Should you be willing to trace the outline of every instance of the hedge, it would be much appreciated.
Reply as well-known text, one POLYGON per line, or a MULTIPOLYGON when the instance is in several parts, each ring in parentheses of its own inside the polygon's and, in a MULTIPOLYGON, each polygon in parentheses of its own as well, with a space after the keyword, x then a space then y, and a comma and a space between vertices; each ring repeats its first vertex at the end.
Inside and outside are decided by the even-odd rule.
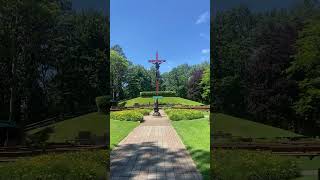
MULTIPOLYGON (((174 91, 159 91, 158 94, 158 96, 170 97, 174 97, 176 96, 176 92, 174 91)), ((140 92, 140 96, 143 97, 150 97, 157 96, 156 91, 146 91, 144 92, 140 92)))
POLYGON ((110 99, 109 96, 98 96, 100 97, 96 97, 96 99, 95 99, 98 110, 98 112, 107 113, 110 99))
POLYGON ((211 178, 217 180, 228 180, 232 179, 249 180, 287 180, 297 178, 300 174, 300 170, 297 163, 294 158, 275 155, 270 152, 262 152, 243 150, 215 150, 211 151, 212 155, 211 172, 211 178))
POLYGON ((136 110, 127 110, 121 111, 111 112, 110 119, 124 121, 141 121, 143 120, 143 116, 148 115, 151 111, 151 109, 140 109, 136 110))
POLYGON ((67 153, 58 154, 50 153, 52 154, 43 155, 21 159, 11 163, 4 164, 0 166, 0 180, 55 180, 59 179, 72 180, 99 180, 106 179, 107 175, 106 167, 108 167, 109 163, 109 158, 108 152, 104 150, 98 151, 90 151, 67 153))
POLYGON ((203 112, 196 110, 190 110, 174 109, 166 109, 165 111, 168 116, 170 120, 176 121, 183 120, 190 120, 195 119, 204 118, 204 116, 203 112))

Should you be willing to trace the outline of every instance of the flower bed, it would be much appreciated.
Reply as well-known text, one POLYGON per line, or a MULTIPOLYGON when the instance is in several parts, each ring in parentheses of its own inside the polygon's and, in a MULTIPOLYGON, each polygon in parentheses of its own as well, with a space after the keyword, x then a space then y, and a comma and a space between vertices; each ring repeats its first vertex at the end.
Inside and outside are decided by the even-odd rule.
POLYGON ((204 116, 203 112, 195 110, 190 110, 174 109, 166 109, 165 111, 169 118, 174 121, 185 120, 190 120, 195 119, 204 118, 204 116))

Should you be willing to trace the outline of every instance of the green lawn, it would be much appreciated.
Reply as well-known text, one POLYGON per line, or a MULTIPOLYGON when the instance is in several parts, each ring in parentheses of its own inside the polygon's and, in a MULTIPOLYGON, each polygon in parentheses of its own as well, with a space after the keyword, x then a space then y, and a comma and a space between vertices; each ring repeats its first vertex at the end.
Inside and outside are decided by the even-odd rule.
POLYGON ((257 138, 264 138, 285 137, 290 137, 299 136, 299 135, 289 131, 255 122, 239 118, 234 117, 232 116, 219 113, 212 113, 213 119, 211 119, 213 123, 212 126, 213 126, 213 130, 214 132, 221 131, 225 133, 230 133, 234 136, 248 137, 257 138))
MULTIPOLYGON (((202 103, 197 102, 182 98, 178 97, 164 97, 161 99, 159 99, 159 103, 162 104, 172 104, 189 105, 202 105, 202 103)), ((145 98, 139 97, 137 98, 131 99, 127 101, 126 106, 132 106, 136 103, 139 103, 141 105, 148 105, 148 104, 152 105, 154 103, 154 99, 150 97, 151 98, 145 98)))
MULTIPOLYGON (((102 136, 107 133, 106 130, 108 126, 107 125, 107 116, 104 114, 96 112, 92 113, 91 113, 77 117, 62 121, 48 127, 54 127, 54 131, 55 132, 50 135, 49 142, 64 142, 67 140, 71 140, 77 137, 80 130, 81 131, 89 131, 94 135, 98 136, 102 136)), ((37 128, 26 133, 31 134, 32 134, 39 131, 44 128, 37 128)))
POLYGON ((199 119, 193 120, 188 120, 172 121, 172 123, 174 127, 189 151, 198 168, 202 174, 205 180, 206 179, 211 179, 209 178, 210 168, 210 130, 208 118, 203 118, 199 119))
MULTIPOLYGON (((212 113, 211 115, 214 117, 213 122, 213 131, 221 131, 225 133, 230 133, 234 136, 250 137, 255 138, 260 138, 264 137, 265 138, 284 137, 288 137, 301 136, 289 131, 262 124, 247 120, 219 113, 212 113)), ((301 157, 296 159, 299 165, 302 170, 317 170, 320 166, 320 157, 315 157, 312 161, 308 158, 301 157)), ((316 177, 312 176, 306 176, 296 179, 299 180, 307 180, 316 179, 316 177)))
POLYGON ((123 138, 124 138, 137 126, 139 125, 139 122, 127 121, 120 121, 111 119, 110 122, 111 126, 110 127, 110 146, 112 150, 123 138))

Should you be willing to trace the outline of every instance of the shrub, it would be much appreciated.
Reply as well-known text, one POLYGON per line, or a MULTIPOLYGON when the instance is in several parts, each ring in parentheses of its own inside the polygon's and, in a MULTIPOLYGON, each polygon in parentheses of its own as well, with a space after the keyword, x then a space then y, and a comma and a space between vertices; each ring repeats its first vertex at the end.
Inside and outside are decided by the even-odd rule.
MULTIPOLYGON (((176 92, 174 91, 158 91, 158 96, 170 97, 174 97, 176 96, 176 92)), ((150 97, 157 96, 156 91, 146 91, 144 92, 140 92, 140 96, 143 97, 150 97)))
POLYGON ((106 151, 87 151, 83 152, 79 152, 56 154, 41 155, 36 157, 20 159, 15 162, 9 163, 3 166, 0 166, 0 180, 27 180, 31 179, 44 180, 54 180, 58 179, 79 180, 88 180, 105 179, 107 176, 106 167, 109 167, 108 152, 106 151))
POLYGON ((263 180, 267 179, 278 180, 285 180, 294 178, 299 176, 300 171, 298 167, 297 162, 292 158, 275 155, 270 152, 259 152, 240 150, 216 150, 212 152, 212 163, 211 172, 212 179, 221 180, 238 179, 249 180, 263 180))
POLYGON ((118 120, 123 121, 142 121, 143 119, 144 114, 143 113, 136 110, 125 110, 123 111, 111 112, 110 115, 110 119, 118 120))
POLYGON ((100 97, 96 97, 96 103, 98 110, 98 112, 107 113, 109 105, 110 101, 109 103, 110 98, 107 96, 98 96, 100 97))
POLYGON ((195 119, 204 118, 204 114, 200 111, 194 110, 190 110, 174 109, 167 109, 165 111, 170 119, 174 121, 185 120, 190 120, 195 119))
POLYGON ((134 110, 144 115, 149 115, 149 113, 153 110, 149 109, 137 109, 139 110, 134 110))

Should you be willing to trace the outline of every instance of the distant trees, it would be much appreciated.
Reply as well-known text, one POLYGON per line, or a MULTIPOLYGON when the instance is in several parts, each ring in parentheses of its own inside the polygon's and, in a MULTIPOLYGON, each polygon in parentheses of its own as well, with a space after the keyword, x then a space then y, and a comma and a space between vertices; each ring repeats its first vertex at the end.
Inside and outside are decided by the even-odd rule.
MULTIPOLYGON (((140 92, 145 91, 154 91, 156 87, 155 83, 155 79, 156 72, 154 67, 147 69, 140 65, 134 64, 127 59, 123 50, 120 45, 116 45, 111 48, 110 56, 111 60, 110 82, 111 84, 111 94, 114 94, 115 99, 120 100, 138 97, 140 92)), ((210 76, 209 64, 207 62, 200 64, 191 66, 187 64, 180 65, 167 72, 161 74, 160 86, 160 90, 165 91, 173 91, 177 92, 177 96, 207 103, 209 102, 210 76), (206 73, 205 77, 203 76, 204 70, 206 73)))
POLYGON ((304 5, 292 10, 275 10, 263 13, 253 13, 244 7, 237 8, 218 14, 213 19, 212 23, 213 29, 211 33, 214 40, 211 45, 213 53, 211 57, 212 65, 212 77, 211 82, 213 86, 213 94, 211 100, 217 111, 223 112, 249 118, 256 121, 279 127, 293 130, 305 133, 315 133, 320 127, 316 120, 319 119, 319 107, 320 105, 317 81, 319 77, 319 48, 315 47, 320 47, 318 41, 320 36, 319 32, 319 7, 314 2, 306 1, 304 5))
POLYGON ((28 0, 22 1, 14 0, 10 1, 4 0, 0 0, 0 84, 1 88, 0 103, 0 118, 13 120, 18 122, 23 129, 23 124, 39 121, 51 116, 83 110, 95 105, 95 97, 101 95, 109 94, 109 82, 108 78, 109 66, 107 50, 109 46, 108 34, 109 30, 108 23, 108 18, 101 13, 92 11, 76 12, 71 9, 72 5, 70 1, 62 0, 46 0, 36 1, 28 0))

